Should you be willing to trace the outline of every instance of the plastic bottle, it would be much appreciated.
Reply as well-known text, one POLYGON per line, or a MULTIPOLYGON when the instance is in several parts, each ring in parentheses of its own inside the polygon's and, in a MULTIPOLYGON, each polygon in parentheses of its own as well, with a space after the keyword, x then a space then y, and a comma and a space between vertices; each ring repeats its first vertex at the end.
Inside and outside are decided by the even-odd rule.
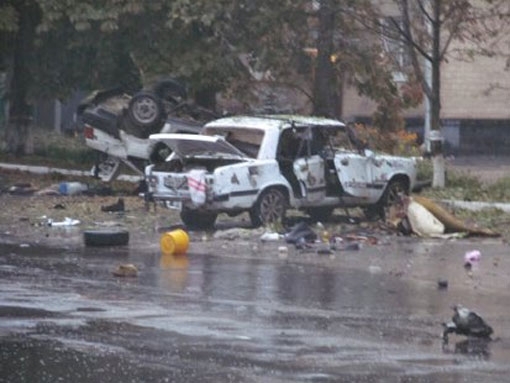
POLYGON ((88 190, 88 185, 80 182, 63 182, 59 184, 59 193, 63 195, 73 195, 81 193, 87 190, 88 190))

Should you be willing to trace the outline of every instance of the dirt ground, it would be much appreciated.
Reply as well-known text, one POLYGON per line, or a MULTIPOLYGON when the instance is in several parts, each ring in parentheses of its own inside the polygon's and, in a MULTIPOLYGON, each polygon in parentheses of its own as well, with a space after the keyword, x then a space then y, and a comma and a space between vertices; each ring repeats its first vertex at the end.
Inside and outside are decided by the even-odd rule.
MULTIPOLYGON (((89 229, 119 227, 127 229, 130 233, 130 246, 151 246, 158 247, 160 234, 167 228, 181 223, 177 212, 160 207, 156 209, 154 205, 147 206, 141 197, 133 193, 137 185, 126 183, 113 185, 112 195, 102 196, 93 196, 81 195, 77 196, 47 195, 38 195, 37 191, 56 186, 63 179, 55 179, 55 175, 39 175, 23 172, 0 170, 0 234, 0 240, 4 242, 24 243, 70 247, 83 246, 82 231, 89 229), (103 212, 100 207, 113 204, 123 197, 126 211, 122 214, 103 212), (48 225, 49 218, 55 222, 63 221, 66 217, 79 220, 80 224, 75 227, 52 227, 48 225), (7 191, 11 186, 20 184, 29 185, 36 193, 20 193, 12 194, 7 191)), ((510 174, 510 158, 478 157, 461 157, 447 160, 447 167, 477 176, 484 182, 490 183, 510 174)), ((221 230, 233 227, 244 228, 250 227, 247 215, 233 218, 220 215, 217 225, 221 230)), ((330 230, 341 230, 342 218, 331 225, 330 230)), ((349 230, 363 230, 367 227, 351 225, 349 230)), ((71 181, 92 182, 91 178, 78 180, 74 177, 71 181)), ((260 231, 254 231, 253 236, 260 237, 260 231)), ((339 208, 339 215, 343 213, 339 208)), ((377 225, 370 227, 377 229, 377 225)))

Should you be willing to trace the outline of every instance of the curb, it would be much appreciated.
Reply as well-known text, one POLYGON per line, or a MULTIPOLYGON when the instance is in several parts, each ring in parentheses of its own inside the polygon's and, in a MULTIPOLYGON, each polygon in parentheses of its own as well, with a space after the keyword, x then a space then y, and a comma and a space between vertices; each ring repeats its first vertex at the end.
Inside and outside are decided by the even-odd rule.
MULTIPOLYGON (((51 167, 43 166, 36 166, 4 163, 0 163, 0 168, 4 169, 21 171, 39 174, 43 174, 56 173, 66 175, 70 175, 84 177, 92 177, 91 171, 72 170, 60 168, 51 167)), ((118 180, 132 182, 139 182, 143 178, 139 176, 128 175, 122 174, 117 177, 118 180)))
POLYGON ((510 213, 510 203, 496 202, 469 201, 453 200, 441 200, 440 202, 451 208, 458 208, 467 210, 472 211, 479 211, 487 209, 497 209, 502 211, 506 213, 510 213))

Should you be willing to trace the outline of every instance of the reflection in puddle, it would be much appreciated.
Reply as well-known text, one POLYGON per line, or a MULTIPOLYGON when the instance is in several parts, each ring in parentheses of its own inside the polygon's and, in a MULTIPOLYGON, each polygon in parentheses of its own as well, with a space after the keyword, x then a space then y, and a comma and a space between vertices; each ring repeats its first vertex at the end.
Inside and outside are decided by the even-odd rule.
POLYGON ((161 270, 160 279, 161 286, 169 289, 174 292, 182 292, 186 287, 188 276, 189 258, 185 255, 161 254, 159 266, 161 270))
POLYGON ((449 349, 446 345, 444 348, 445 353, 450 353, 461 354, 485 360, 489 360, 491 355, 490 348, 491 339, 485 339, 469 338, 461 341, 456 342, 453 350, 449 349))

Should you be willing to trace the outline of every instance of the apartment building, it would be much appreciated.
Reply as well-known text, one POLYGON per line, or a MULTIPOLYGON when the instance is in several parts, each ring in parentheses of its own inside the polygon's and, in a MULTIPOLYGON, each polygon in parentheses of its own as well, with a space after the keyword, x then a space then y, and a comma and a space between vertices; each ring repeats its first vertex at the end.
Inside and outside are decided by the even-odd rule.
MULTIPOLYGON (((458 154, 510 155, 510 62, 507 56, 497 56, 491 57, 475 56, 468 61, 465 56, 461 58, 453 55, 448 55, 448 61, 441 64, 441 117, 442 133, 446 142, 445 146, 447 152, 458 154)), ((375 105, 372 101, 360 97, 355 89, 346 88, 343 93, 343 116, 345 120, 368 119, 375 109, 375 105)), ((424 104, 416 108, 405 111, 406 125, 409 130, 423 132, 425 109, 424 104)), ((510 33, 510 29, 508 34, 504 33, 500 37, 500 49, 510 54, 510 33)), ((395 14, 394 3, 390 0, 379 0, 380 5, 387 14, 395 14)), ((451 47, 453 52, 456 48, 455 43, 451 47)), ((398 74, 394 78, 399 81, 398 74)))

